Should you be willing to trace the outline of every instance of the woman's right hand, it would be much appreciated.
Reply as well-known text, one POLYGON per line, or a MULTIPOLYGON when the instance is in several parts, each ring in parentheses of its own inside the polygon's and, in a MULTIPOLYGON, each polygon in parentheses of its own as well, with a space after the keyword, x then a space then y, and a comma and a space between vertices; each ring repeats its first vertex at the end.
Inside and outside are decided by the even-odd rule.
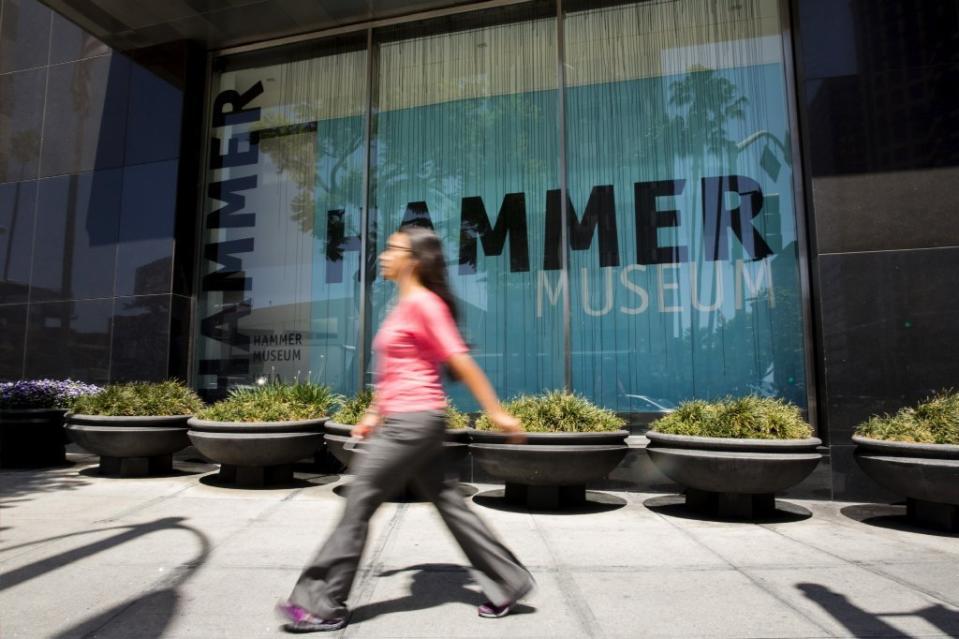
POLYGON ((359 439, 365 439, 371 435, 378 426, 380 420, 378 415, 369 412, 364 414, 363 418, 351 429, 351 437, 359 439))
POLYGON ((508 434, 507 442, 518 444, 525 443, 527 439, 521 421, 514 416, 504 411, 500 410, 488 414, 488 418, 493 425, 503 432, 508 434))

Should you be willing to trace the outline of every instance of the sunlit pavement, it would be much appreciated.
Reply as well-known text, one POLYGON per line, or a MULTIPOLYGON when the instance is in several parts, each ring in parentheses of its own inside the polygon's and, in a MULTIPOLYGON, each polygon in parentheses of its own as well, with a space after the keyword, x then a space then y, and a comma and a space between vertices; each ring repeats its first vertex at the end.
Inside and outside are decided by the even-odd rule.
MULTIPOLYGON (((363 566, 352 595, 352 623, 335 637, 850 637, 938 637, 959 635, 959 536, 911 528, 903 521, 904 507, 795 500, 779 501, 779 516, 758 524, 708 521, 689 515, 673 495, 592 491, 588 506, 575 513, 537 513, 505 508, 495 485, 463 485, 475 508, 534 573, 539 587, 513 614, 501 619, 479 619, 474 608, 484 600, 465 566, 465 560, 429 503, 388 503, 375 515, 363 566)), ((284 635, 273 609, 338 517, 349 478, 298 472, 296 484, 274 489, 248 490, 217 486, 213 466, 180 460, 173 476, 138 479, 109 478, 96 475, 95 457, 71 453, 72 466, 49 470, 0 472, 0 637, 22 637, 260 637, 284 635)))

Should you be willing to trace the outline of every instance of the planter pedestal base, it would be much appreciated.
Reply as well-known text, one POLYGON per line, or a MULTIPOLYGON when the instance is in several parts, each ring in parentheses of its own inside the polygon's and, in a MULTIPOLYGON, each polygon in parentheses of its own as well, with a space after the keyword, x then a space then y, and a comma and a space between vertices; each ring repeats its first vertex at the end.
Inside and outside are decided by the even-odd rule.
POLYGON ((269 466, 239 466, 222 464, 218 476, 225 483, 234 483, 241 487, 260 488, 271 484, 286 483, 293 481, 293 464, 288 464, 269 466))
POLYGON ((117 475, 121 477, 142 477, 157 474, 164 474, 171 473, 173 469, 173 458, 171 454, 149 457, 120 457, 100 456, 99 473, 105 475, 117 475))
POLYGON ((583 506, 586 502, 586 493, 585 484, 566 486, 548 486, 530 485, 509 482, 505 483, 505 499, 508 503, 527 507, 533 509, 554 510, 566 507, 583 506))
POLYGON ((959 506, 951 504, 939 503, 909 498, 907 502, 907 518, 912 522, 920 526, 934 528, 951 532, 959 532, 959 506))
POLYGON ((775 510, 775 494, 756 494, 720 493, 687 488, 686 495, 686 505, 695 512, 711 516, 717 516, 723 518, 733 518, 752 519, 773 514, 775 510))

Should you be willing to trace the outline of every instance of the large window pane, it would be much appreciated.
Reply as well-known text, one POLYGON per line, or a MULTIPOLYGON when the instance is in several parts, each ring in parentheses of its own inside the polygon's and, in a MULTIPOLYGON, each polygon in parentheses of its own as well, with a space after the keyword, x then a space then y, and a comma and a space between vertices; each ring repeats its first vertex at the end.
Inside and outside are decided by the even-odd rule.
POLYGON ((359 378, 357 347, 359 318, 358 258, 349 248, 358 244, 359 227, 365 157, 366 52, 361 48, 296 59, 291 54, 281 63, 225 71, 215 77, 203 276, 200 286, 199 385, 202 390, 221 392, 231 385, 275 378, 321 381, 344 393, 352 393, 359 378))
MULTIPOLYGON (((498 392, 505 396, 563 386, 562 304, 557 283, 559 270, 543 271, 548 193, 559 187, 555 18, 538 16, 539 5, 524 8, 526 16, 509 15, 511 22, 497 24, 505 15, 497 12, 466 16, 471 25, 443 24, 457 30, 416 37, 397 38, 394 32, 379 36, 378 112, 375 119, 373 200, 375 208, 370 243, 371 251, 381 252, 389 235, 405 223, 432 225, 445 243, 452 284, 459 303, 463 334, 498 392)), ((377 278, 371 285, 370 338, 395 300, 394 285, 377 278)), ((468 411, 477 408, 465 388, 458 384, 448 388, 455 405, 468 411)), ((432 25, 418 25, 420 35, 432 25)))
POLYGON ((805 406, 802 325, 795 208, 792 193, 793 174, 778 0, 749 0, 733 3, 685 0, 678 2, 635 3, 570 11, 565 17, 567 137, 572 252, 570 269, 573 387, 599 403, 621 411, 649 412, 691 397, 709 398, 751 392, 780 395, 805 406))

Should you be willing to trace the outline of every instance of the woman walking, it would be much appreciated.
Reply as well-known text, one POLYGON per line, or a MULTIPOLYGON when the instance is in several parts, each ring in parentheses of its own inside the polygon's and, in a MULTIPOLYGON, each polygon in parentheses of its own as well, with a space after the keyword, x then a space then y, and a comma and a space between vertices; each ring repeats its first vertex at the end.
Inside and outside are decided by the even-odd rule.
POLYGON ((488 601, 477 609, 481 617, 503 617, 534 585, 533 577, 467 506, 454 480, 444 477, 442 451, 446 427, 446 403, 439 372, 443 363, 468 387, 495 426, 523 441, 520 421, 503 410, 485 374, 471 358, 456 326, 456 306, 448 283, 441 241, 431 230, 409 226, 390 236, 385 250, 379 257, 382 274, 398 286, 398 302, 381 327, 372 345, 377 357, 377 380, 372 407, 352 430, 353 437, 370 440, 363 454, 354 457, 354 480, 350 486, 344 513, 333 533, 301 574, 288 600, 277 607, 289 621, 283 628, 292 633, 337 630, 348 624, 347 600, 365 544, 370 519, 379 506, 408 481, 437 507, 443 520, 475 569, 488 601))

